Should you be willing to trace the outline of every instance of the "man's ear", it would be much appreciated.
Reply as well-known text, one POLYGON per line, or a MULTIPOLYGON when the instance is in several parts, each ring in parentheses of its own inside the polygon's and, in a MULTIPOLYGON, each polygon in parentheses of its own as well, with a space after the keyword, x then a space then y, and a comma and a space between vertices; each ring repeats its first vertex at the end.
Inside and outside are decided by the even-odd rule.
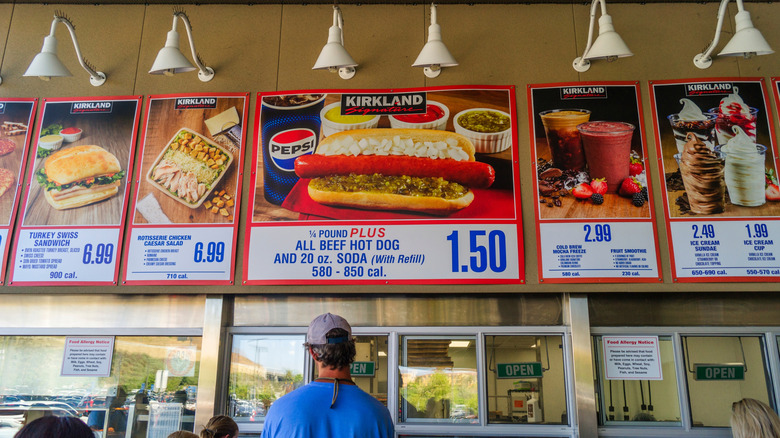
POLYGON ((313 349, 310 345, 308 348, 310 354, 315 361, 319 360, 318 359, 318 356, 314 353, 313 349))

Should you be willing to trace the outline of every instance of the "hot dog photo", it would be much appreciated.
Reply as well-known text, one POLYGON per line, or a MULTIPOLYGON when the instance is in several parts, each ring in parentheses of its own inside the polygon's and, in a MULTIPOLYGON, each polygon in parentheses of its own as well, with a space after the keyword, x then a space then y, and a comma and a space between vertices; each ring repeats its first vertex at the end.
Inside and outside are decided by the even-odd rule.
POLYGON ((294 94, 259 94, 257 115, 257 178, 255 184, 253 221, 382 219, 515 218, 517 201, 514 194, 519 185, 512 161, 516 151, 513 141, 515 135, 514 96, 505 86, 494 89, 468 89, 377 91, 356 93, 298 92, 294 94))

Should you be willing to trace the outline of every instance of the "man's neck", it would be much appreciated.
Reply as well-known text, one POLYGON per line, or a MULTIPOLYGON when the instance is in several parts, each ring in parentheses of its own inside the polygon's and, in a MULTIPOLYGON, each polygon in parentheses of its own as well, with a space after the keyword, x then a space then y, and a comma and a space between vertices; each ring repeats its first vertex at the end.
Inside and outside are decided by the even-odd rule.
POLYGON ((349 367, 344 367, 340 369, 332 369, 328 367, 323 366, 318 363, 318 376, 320 377, 332 379, 332 378, 339 379, 347 380, 351 380, 351 376, 349 367))

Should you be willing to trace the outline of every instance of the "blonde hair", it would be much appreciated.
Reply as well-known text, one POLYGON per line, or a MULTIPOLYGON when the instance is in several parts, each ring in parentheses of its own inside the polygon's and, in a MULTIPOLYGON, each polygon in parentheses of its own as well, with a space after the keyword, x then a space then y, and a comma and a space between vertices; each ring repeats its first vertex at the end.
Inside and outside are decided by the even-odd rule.
POLYGON ((170 434, 169 434, 167 438, 200 438, 195 433, 187 431, 177 431, 170 434))
POLYGON ((746 398, 732 404, 732 415, 730 421, 732 432, 734 438, 780 438, 780 419, 776 413, 766 404, 758 400, 746 398))
POLYGON ((239 431, 237 423, 230 417, 223 415, 219 415, 211 418, 207 423, 204 429, 200 433, 200 438, 233 438, 237 436, 239 431))

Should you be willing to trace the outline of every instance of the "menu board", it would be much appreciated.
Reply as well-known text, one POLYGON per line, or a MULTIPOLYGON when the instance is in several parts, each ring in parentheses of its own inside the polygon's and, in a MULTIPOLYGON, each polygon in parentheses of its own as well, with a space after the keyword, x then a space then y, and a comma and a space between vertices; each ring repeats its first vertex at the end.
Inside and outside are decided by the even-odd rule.
POLYGON ((10 285, 116 285, 118 274, 118 263, 128 201, 127 191, 131 171, 139 117, 140 96, 122 97, 54 98, 44 100, 37 124, 37 134, 28 158, 27 188, 22 206, 23 213, 16 234, 10 274, 10 285))
POLYGON ((136 195, 132 209, 129 237, 127 241, 123 284, 233 284, 238 221, 235 215, 240 209, 239 202, 244 153, 245 119, 248 108, 248 94, 244 93, 149 96, 147 105, 143 143, 136 181, 136 195))
POLYGON ((13 230, 17 215, 18 201, 22 186, 21 182, 24 163, 27 155, 29 142, 29 135, 38 99, 30 98, 4 99, 0 101, 0 247, 3 253, 0 269, 0 284, 4 283, 10 238, 9 235, 13 230))
POLYGON ((393 284, 524 283, 514 86, 473 86, 383 90, 317 90, 259 93, 257 101, 254 167, 243 273, 243 284, 393 284))
POLYGON ((776 187, 778 153, 767 103, 768 95, 762 78, 704 79, 653 81, 649 84, 660 167, 663 171, 664 204, 674 280, 679 282, 776 281, 780 278, 780 205, 776 191, 772 194, 770 186, 776 187))
POLYGON ((536 223, 540 282, 661 282, 656 225, 652 217, 653 205, 652 189, 648 183, 648 157, 644 133, 638 85, 633 82, 544 84, 529 86, 529 119, 533 160, 536 223))

